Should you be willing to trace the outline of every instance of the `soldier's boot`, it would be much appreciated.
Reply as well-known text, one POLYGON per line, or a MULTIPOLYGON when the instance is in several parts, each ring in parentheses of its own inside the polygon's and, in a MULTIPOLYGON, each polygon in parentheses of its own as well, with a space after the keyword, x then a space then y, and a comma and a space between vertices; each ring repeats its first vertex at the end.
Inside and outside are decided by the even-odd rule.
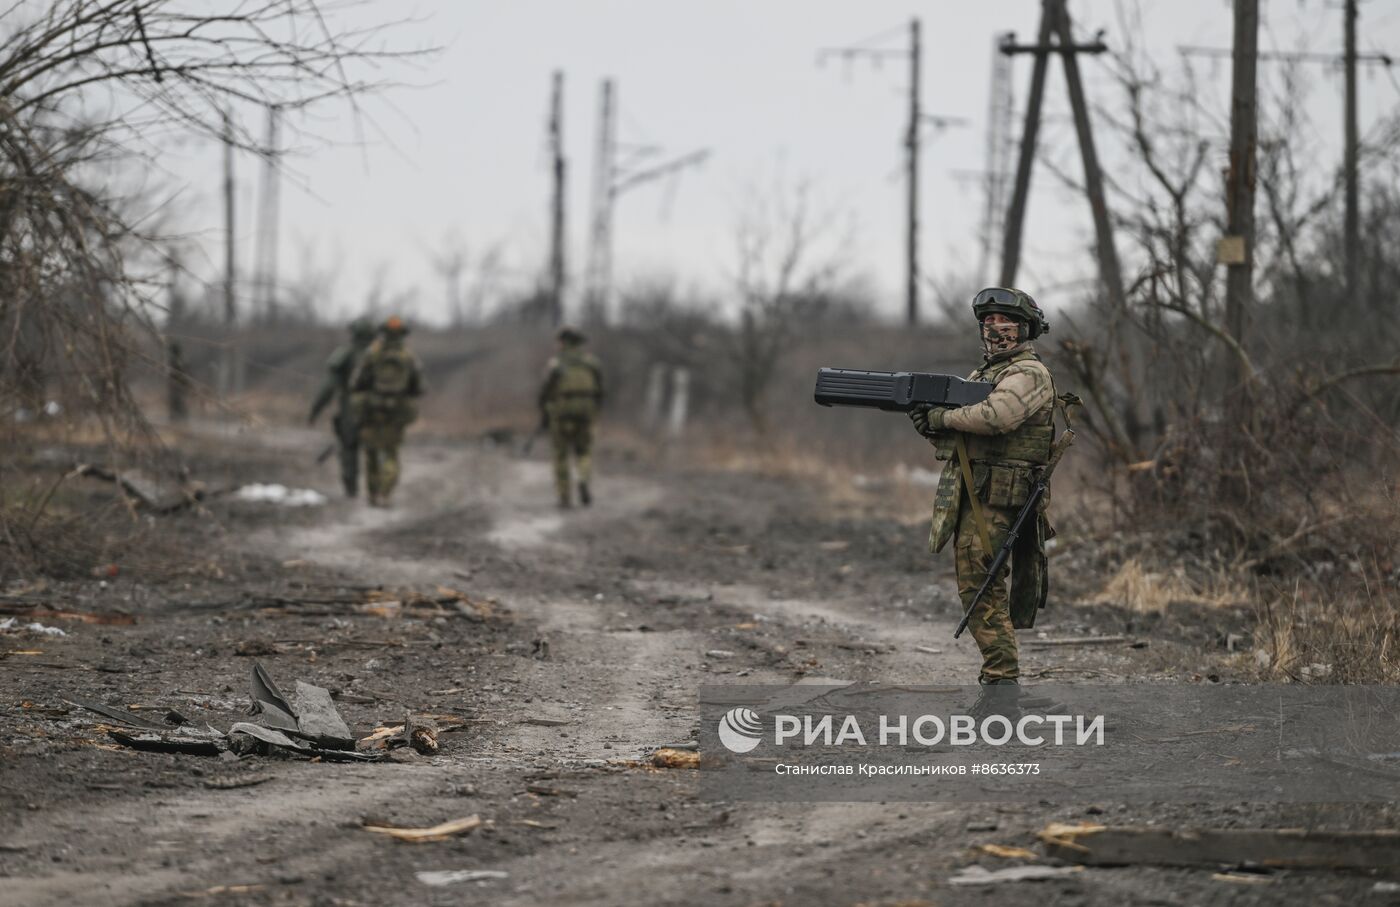
POLYGON ((358 491, 358 482, 355 477, 343 476, 342 479, 344 491, 347 497, 352 498, 356 498, 358 491))
POLYGON ((578 492, 581 505, 586 507, 591 505, 592 500, 588 483, 584 481, 580 481, 578 487, 578 492))
POLYGON ((1018 681, 1014 679, 993 680, 982 684, 976 701, 968 712, 978 722, 995 715, 1004 717, 1013 722, 1020 718, 1020 692, 1018 681))

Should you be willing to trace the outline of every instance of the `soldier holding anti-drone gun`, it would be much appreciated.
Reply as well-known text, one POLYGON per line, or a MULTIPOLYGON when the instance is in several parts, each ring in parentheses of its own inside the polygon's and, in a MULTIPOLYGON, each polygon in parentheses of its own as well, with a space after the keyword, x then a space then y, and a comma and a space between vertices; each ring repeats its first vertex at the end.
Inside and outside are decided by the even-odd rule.
POLYGON ((938 553, 953 539, 958 586, 964 612, 954 636, 969 628, 984 658, 979 680, 984 692, 976 710, 1003 712, 1015 707, 1019 670, 1018 646, 1014 630, 1032 627, 1048 593, 1045 542, 1053 533, 1045 517, 1050 476, 1074 434, 1068 429, 1056 438, 1054 412, 1079 402, 1073 395, 1056 396, 1053 378, 1031 343, 1050 328, 1040 308, 1026 292, 1007 288, 987 288, 976 295, 971 306, 980 328, 984 360, 967 380, 947 375, 820 369, 814 399, 822 405, 864 406, 908 413, 917 431, 934 444, 937 458, 946 462, 937 487, 929 544, 938 553))

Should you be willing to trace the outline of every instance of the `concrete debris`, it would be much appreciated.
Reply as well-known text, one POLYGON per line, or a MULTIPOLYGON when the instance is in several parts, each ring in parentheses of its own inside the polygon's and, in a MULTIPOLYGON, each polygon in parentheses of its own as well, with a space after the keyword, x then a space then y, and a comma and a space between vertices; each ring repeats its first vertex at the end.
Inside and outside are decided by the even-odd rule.
POLYGON ((261 503, 268 503, 291 507, 320 506, 325 504, 327 500, 326 496, 312 489, 292 489, 278 483, 266 484, 255 483, 239 487, 232 495, 238 500, 261 503))
POLYGON ((508 873, 504 871, 490 870, 451 870, 449 871, 420 871, 415 873, 415 877, 421 882, 431 886, 444 886, 464 882, 478 882, 508 878, 508 873))
POLYGON ((1083 871, 1083 867, 1077 866, 1062 867, 1032 866, 1011 867, 997 870, 988 870, 982 866, 974 865, 963 868, 958 874, 948 878, 949 883, 956 886, 982 885, 1009 882, 1050 880, 1071 877, 1083 871))
POLYGON ((21 625, 18 618, 12 617, 0 621, 0 632, 25 632, 35 635, 50 637, 63 637, 67 635, 62 629, 55 627, 49 627, 37 622, 21 625))
POLYGON ((1332 664, 1317 663, 1313 663, 1302 668, 1299 673, 1303 677, 1315 679, 1325 678, 1331 675, 1333 668, 1332 664))
POLYGON ((435 826, 424 828, 415 828, 395 826, 379 823, 365 822, 362 826, 365 830, 413 843, 421 843, 447 840, 452 837, 468 833, 484 824, 477 814, 443 823, 435 826))
POLYGON ((1088 865, 1124 865, 1133 864, 1227 866, 1251 865, 1277 868, 1338 869, 1400 869, 1400 831, 1311 831, 1303 829, 1174 829, 1150 827, 1113 827, 1089 824, 1075 825, 1052 823, 1039 833, 1049 856, 1088 865))

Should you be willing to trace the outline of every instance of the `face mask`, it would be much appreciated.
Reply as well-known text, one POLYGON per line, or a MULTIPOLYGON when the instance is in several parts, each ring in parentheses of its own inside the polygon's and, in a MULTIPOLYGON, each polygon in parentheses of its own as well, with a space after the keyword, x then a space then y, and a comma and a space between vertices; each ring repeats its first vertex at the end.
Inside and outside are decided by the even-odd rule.
POLYGON ((998 324, 988 322, 984 322, 981 327, 981 334, 982 344, 985 354, 989 356, 1011 349, 1021 343, 1021 326, 1015 322, 998 324))

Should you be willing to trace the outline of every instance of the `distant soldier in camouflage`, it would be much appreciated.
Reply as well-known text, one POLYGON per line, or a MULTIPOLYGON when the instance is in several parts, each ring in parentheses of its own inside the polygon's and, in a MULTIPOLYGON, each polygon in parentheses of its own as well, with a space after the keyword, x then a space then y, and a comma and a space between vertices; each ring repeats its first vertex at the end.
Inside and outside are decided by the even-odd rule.
POLYGON ((352 400, 357 421, 359 441, 365 450, 367 490, 370 504, 377 507, 386 507, 399 478, 399 450, 406 429, 417 417, 416 400, 425 390, 420 363, 404 342, 408 329, 401 319, 396 316, 388 318, 380 328, 379 337, 366 351, 355 370, 351 380, 352 400))
POLYGON ((350 382, 356 366, 374 338, 375 331, 373 323, 368 318, 356 318, 349 326, 351 341, 338 347, 327 360, 325 377, 310 409, 308 424, 314 423, 324 408, 334 400, 335 406, 332 423, 338 450, 342 481, 347 496, 354 497, 358 492, 359 448, 358 431, 350 398, 350 382))
MULTIPOLYGON (((958 589, 964 609, 971 603, 1031 488, 1038 469, 1048 462, 1055 433, 1053 418, 1057 400, 1052 375, 1033 349, 1032 340, 1049 330, 1041 309, 1028 294, 1015 289, 987 288, 975 296, 972 309, 980 327, 984 361, 968 378, 992 382, 995 390, 981 403, 955 408, 922 408, 910 414, 917 430, 936 445, 938 459, 947 460, 937 488, 930 537, 930 549, 937 553, 953 538, 958 589)), ((1031 627, 1047 593, 1044 543, 1050 532, 1043 510, 1017 540, 1012 555, 1010 596, 1005 585, 1008 568, 1002 568, 970 617, 968 625, 984 659, 978 682, 984 685, 1015 685, 1019 676, 1018 646, 1014 630, 1031 627)))
POLYGON ((538 399, 542 419, 548 427, 552 443, 556 488, 560 507, 567 508, 572 505, 570 466, 570 455, 574 456, 579 502, 587 507, 592 501, 590 489, 594 427, 603 398, 603 385, 600 364, 594 355, 584 349, 585 337, 575 328, 565 326, 557 332, 558 352, 549 362, 538 399))

